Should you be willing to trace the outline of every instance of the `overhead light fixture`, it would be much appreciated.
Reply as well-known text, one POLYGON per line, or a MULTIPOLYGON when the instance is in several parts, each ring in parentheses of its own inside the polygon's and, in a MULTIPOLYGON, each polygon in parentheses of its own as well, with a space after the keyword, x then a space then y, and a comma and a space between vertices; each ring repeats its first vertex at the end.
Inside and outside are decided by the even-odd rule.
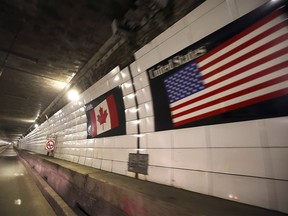
POLYGON ((76 89, 72 89, 68 91, 67 95, 69 100, 72 101, 77 101, 79 99, 79 95, 78 91, 74 90, 76 89))
POLYGON ((40 126, 36 123, 34 126, 36 128, 40 126))

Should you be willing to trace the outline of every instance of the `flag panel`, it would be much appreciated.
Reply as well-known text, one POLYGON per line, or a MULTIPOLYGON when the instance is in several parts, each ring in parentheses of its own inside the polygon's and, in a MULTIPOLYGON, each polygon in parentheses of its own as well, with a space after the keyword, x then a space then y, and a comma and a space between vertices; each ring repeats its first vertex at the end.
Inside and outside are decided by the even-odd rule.
POLYGON ((86 105, 87 127, 87 138, 103 137, 110 136, 121 135, 126 134, 125 116, 124 109, 123 97, 122 92, 120 87, 117 87, 87 104, 86 105))
POLYGON ((216 32, 155 66, 147 70, 149 76, 153 98, 156 130, 161 130, 199 125, 197 121, 216 123, 229 122, 225 116, 234 112, 237 116, 230 119, 232 121, 274 117, 288 114, 287 104, 288 84, 288 27, 286 5, 283 7, 273 8, 266 14, 254 12, 257 18, 251 19, 253 13, 216 32), (207 50, 189 61, 179 65, 175 60, 186 58, 188 50, 198 50, 204 44, 210 44, 203 47, 207 50), (282 107, 273 107, 273 100, 279 105, 279 97, 283 98, 282 107), (261 105, 267 100, 271 101, 271 106, 262 108, 261 105), (253 114, 249 113, 244 113, 248 106, 250 110, 254 109, 253 114), (222 42, 216 41, 218 37, 226 38, 222 42), (255 110, 256 107, 261 107, 261 110, 255 110), (235 30, 239 25, 239 31, 235 30))

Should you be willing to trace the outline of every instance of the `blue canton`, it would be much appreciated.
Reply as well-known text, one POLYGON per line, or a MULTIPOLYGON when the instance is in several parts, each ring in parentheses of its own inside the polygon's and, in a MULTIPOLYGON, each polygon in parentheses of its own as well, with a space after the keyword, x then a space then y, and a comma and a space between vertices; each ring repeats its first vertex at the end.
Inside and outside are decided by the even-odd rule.
POLYGON ((172 103, 182 99, 193 94, 202 90, 205 88, 200 72, 196 63, 194 62, 193 62, 181 69, 165 79, 164 82, 169 100, 170 103, 172 103))

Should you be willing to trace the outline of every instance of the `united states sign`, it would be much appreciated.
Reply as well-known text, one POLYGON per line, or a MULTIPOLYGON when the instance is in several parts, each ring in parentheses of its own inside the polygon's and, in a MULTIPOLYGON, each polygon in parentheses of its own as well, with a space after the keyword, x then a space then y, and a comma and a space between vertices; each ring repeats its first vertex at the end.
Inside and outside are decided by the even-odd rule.
POLYGON ((103 137, 110 136, 121 135, 126 134, 125 118, 123 98, 121 89, 117 86, 116 88, 97 98, 89 103, 85 105, 86 109, 87 123, 87 138, 103 137))
POLYGON ((156 130, 229 122, 281 116, 288 115, 288 33, 287 8, 285 4, 275 6, 267 4, 253 12, 223 28, 188 48, 165 60, 158 65, 147 70, 149 75, 153 99, 156 130))

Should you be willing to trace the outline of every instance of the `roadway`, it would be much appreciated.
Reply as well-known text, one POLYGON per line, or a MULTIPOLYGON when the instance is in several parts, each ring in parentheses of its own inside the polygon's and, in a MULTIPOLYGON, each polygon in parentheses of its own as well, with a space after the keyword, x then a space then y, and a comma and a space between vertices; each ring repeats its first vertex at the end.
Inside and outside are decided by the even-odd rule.
POLYGON ((14 150, 12 146, 1 146, 0 149, 0 216, 24 216, 28 215, 39 216, 52 216, 56 215, 52 208, 42 194, 36 185, 33 180, 28 174, 25 168, 21 162, 18 158, 17 154, 14 150))

